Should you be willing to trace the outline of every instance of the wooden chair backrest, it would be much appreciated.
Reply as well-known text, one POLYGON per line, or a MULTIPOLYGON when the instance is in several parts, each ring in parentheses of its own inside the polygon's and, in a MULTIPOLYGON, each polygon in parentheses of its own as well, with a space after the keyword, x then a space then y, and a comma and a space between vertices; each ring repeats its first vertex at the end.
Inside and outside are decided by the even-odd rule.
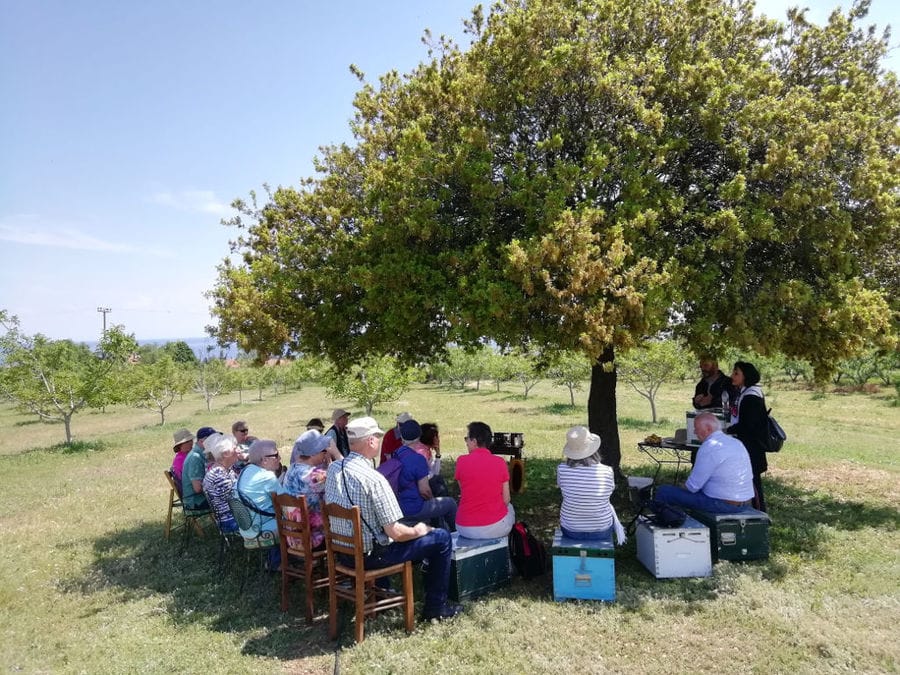
POLYGON ((356 570, 364 570, 364 552, 361 528, 361 518, 359 505, 351 508, 346 508, 334 503, 324 503, 323 508, 323 516, 326 538, 326 544, 329 557, 329 568, 333 556, 344 555, 354 558, 354 566, 356 570), (344 521, 350 525, 350 534, 342 534, 334 529, 332 519, 344 521))
POLYGON ((311 550, 311 534, 309 524, 309 512, 306 497, 302 495, 297 497, 287 494, 278 494, 272 491, 271 496, 276 516, 277 529, 280 540, 288 553, 305 557, 307 552, 311 550), (292 507, 298 509, 300 513, 300 522, 288 516, 286 510, 292 507))

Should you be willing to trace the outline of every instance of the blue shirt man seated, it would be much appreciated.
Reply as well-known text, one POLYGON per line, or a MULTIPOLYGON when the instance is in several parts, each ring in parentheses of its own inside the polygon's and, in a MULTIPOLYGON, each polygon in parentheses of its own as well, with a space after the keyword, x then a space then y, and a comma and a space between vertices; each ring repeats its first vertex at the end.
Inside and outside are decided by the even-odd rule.
MULTIPOLYGON (((375 569, 406 561, 423 561, 425 596, 423 618, 443 620, 454 616, 462 610, 461 606, 447 602, 452 542, 449 532, 420 522, 411 527, 402 523, 403 514, 388 481, 372 467, 372 460, 378 455, 384 433, 372 417, 362 417, 349 422, 346 428, 350 451, 343 460, 334 462, 329 466, 326 479, 325 500, 349 508, 360 506, 363 544, 366 551, 365 564, 366 569, 375 569)), ((339 518, 331 522, 337 531, 348 534, 346 523, 339 518)))
POLYGON ((425 457, 414 449, 421 436, 421 427, 415 419, 409 419, 400 425, 402 445, 392 454, 402 465, 398 483, 397 499, 405 518, 413 522, 424 521, 451 531, 456 531, 455 520, 458 503, 451 497, 434 497, 430 485, 430 472, 428 462, 425 457))
POLYGON ((754 495, 752 468, 747 450, 739 440, 722 432, 718 420, 713 414, 704 413, 697 416, 694 423, 695 433, 702 442, 698 450, 694 466, 683 487, 664 485, 657 487, 654 497, 658 501, 678 506, 716 513, 735 513, 746 509, 750 504, 754 495))

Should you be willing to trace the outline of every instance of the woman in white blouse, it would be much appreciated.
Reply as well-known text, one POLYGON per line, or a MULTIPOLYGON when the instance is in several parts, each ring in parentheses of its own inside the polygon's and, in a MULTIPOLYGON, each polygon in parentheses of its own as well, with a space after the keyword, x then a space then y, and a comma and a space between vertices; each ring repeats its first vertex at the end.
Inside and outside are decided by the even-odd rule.
POLYGON ((615 486, 612 468, 601 463, 599 450, 601 443, 601 438, 583 426, 576 426, 569 429, 563 453, 566 460, 557 467, 557 479, 563 498, 560 514, 560 525, 564 537, 579 540, 593 540, 607 538, 614 529, 619 543, 624 543, 624 531, 609 500, 615 486))

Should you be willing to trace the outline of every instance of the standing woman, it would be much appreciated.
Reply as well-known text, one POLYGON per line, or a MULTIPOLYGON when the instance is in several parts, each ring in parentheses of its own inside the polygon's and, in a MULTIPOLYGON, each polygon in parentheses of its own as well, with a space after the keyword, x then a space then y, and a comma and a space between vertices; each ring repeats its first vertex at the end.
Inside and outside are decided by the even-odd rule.
POLYGON ((760 380, 759 370, 749 362, 737 361, 734 366, 731 380, 737 394, 736 399, 730 403, 730 424, 725 433, 736 436, 746 448, 750 457, 753 475, 754 496, 753 505, 757 510, 767 511, 760 476, 767 470, 768 430, 768 419, 763 392, 757 384, 760 380))
POLYGON ((510 502, 509 471, 506 461, 502 457, 492 454, 488 448, 493 439, 493 434, 489 426, 482 422, 472 422, 467 427, 466 444, 469 454, 458 457, 454 476, 460 486, 460 500, 456 518, 456 527, 460 536, 473 539, 490 539, 507 537, 515 522, 515 510, 510 502))

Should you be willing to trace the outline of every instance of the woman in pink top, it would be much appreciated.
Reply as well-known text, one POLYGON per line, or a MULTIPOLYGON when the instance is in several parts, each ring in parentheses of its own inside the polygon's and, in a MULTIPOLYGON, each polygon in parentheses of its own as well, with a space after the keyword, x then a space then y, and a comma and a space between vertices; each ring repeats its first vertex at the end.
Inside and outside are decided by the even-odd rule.
POLYGON ((475 539, 493 539, 507 536, 515 522, 515 510, 510 502, 509 473, 507 463, 502 457, 492 454, 487 448, 494 437, 489 426, 482 422, 473 422, 468 425, 465 441, 469 452, 456 461, 455 478, 459 484, 461 494, 456 520, 457 530, 460 536, 475 539))
POLYGON ((175 454, 171 468, 176 484, 179 490, 182 483, 182 470, 186 457, 193 447, 195 436, 187 429, 181 429, 173 434, 173 451, 175 454))

